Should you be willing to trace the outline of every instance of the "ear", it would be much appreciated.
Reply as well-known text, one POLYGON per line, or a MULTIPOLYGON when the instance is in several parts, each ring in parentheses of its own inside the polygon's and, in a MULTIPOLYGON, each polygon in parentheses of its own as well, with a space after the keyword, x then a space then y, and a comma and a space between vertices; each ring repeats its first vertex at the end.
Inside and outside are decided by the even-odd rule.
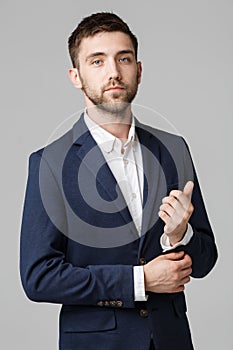
POLYGON ((70 68, 68 71, 68 75, 71 81, 75 88, 82 89, 82 85, 78 71, 78 69, 76 68, 70 68))
POLYGON ((139 85, 141 81, 142 71, 142 64, 139 60, 139 62, 137 62, 138 77, 138 81, 137 81, 139 85))

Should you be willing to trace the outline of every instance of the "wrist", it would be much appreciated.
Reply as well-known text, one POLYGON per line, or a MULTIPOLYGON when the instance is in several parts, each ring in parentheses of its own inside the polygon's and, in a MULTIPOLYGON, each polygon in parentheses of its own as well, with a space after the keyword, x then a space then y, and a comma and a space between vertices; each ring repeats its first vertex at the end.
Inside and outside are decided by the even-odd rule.
POLYGON ((169 239, 170 245, 173 246, 181 241, 184 237, 186 232, 187 232, 188 224, 186 224, 185 228, 184 228, 181 230, 176 234, 167 235, 169 239))

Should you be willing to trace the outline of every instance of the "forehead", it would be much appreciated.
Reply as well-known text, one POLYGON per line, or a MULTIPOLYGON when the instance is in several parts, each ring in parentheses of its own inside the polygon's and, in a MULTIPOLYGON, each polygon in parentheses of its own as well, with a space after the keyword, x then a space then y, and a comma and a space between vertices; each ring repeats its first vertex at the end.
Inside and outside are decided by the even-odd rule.
POLYGON ((104 32, 98 33, 91 37, 83 38, 80 45, 79 50, 79 56, 84 58, 94 52, 101 52, 107 55, 113 55, 123 50, 134 50, 132 42, 130 38, 127 34, 120 32, 104 32))

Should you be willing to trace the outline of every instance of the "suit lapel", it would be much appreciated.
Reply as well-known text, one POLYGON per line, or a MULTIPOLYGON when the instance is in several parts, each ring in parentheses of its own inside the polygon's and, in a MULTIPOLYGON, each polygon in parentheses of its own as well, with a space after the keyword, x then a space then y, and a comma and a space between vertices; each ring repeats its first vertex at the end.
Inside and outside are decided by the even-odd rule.
POLYGON ((141 251, 147 232, 152 228, 159 219, 158 212, 161 204, 161 200, 166 192, 166 181, 161 165, 161 145, 158 139, 148 131, 146 130, 145 126, 138 123, 136 131, 138 136, 139 141, 141 145, 143 162, 144 176, 143 203, 142 230, 142 236, 140 240, 139 251, 139 256, 141 251))
MULTIPOLYGON (((115 178, 106 161, 99 147, 96 143, 86 125, 84 121, 83 114, 79 120, 74 126, 73 130, 73 134, 74 144, 78 146, 76 152, 77 157, 79 158, 86 170, 93 174, 93 178, 96 182, 96 189, 100 198, 106 201, 106 210, 109 212, 114 212, 118 211, 121 216, 126 224, 133 221, 123 195, 117 183, 115 178)), ((138 235, 136 229, 134 225, 130 225, 131 229, 133 232, 133 239, 137 239, 138 235)), ((104 208, 101 209, 104 211, 104 208)))
POLYGON ((163 197, 167 195, 171 189, 178 188, 179 179, 177 170, 180 166, 180 157, 177 150, 173 151, 174 145, 174 138, 169 134, 163 131, 151 128, 145 125, 137 123, 137 133, 142 149, 143 164, 144 172, 144 188, 143 211, 143 223, 142 221, 143 234, 140 243, 139 255, 145 239, 145 233, 157 224, 161 225, 162 223, 158 215, 159 208, 163 197))

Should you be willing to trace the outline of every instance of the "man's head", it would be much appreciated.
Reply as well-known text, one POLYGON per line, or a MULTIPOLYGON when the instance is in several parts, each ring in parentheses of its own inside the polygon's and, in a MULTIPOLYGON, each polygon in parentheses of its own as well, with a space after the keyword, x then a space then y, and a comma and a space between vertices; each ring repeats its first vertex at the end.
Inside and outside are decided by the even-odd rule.
POLYGON ((136 95, 141 76, 141 63, 137 61, 137 40, 130 30, 127 24, 120 19, 117 15, 110 13, 97 13, 85 18, 72 33, 69 39, 69 50, 73 66, 69 71, 69 75, 72 82, 76 88, 82 89, 86 102, 87 108, 94 107, 110 113, 117 113, 125 111, 136 95))
POLYGON ((127 24, 118 16, 116 14, 105 12, 93 14, 87 17, 82 20, 74 31, 73 31, 68 40, 68 46, 71 59, 74 68, 78 68, 79 64, 78 60, 78 56, 80 45, 83 39, 89 37, 93 37, 95 34, 103 32, 121 32, 127 34, 132 42, 133 48, 134 46, 135 57, 137 61, 138 42, 136 37, 131 31, 127 24))

